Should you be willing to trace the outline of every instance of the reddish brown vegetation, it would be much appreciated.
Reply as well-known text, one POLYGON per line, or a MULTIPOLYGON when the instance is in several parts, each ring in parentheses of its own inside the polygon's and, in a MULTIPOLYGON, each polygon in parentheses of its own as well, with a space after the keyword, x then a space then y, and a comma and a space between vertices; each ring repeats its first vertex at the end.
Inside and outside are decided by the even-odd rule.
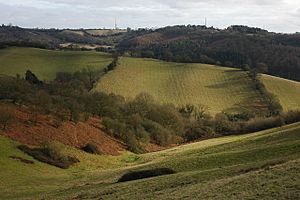
POLYGON ((38 115, 37 124, 30 122, 31 116, 30 109, 22 107, 22 108, 17 107, 15 113, 16 117, 15 123, 10 126, 8 130, 0 132, 0 134, 7 136, 24 144, 33 145, 40 145, 47 141, 55 141, 78 148, 83 148, 86 144, 91 143, 95 144, 102 153, 112 155, 117 155, 126 148, 124 144, 120 141, 108 135, 102 131, 101 120, 96 118, 92 118, 85 122, 80 122, 76 124, 72 122, 65 122, 60 128, 56 128, 53 123, 52 117, 48 115, 38 115))

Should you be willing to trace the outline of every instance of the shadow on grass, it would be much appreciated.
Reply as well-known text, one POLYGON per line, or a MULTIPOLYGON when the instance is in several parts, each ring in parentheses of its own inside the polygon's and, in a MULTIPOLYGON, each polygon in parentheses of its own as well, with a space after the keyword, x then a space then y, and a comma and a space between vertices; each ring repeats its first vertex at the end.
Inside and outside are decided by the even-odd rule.
POLYGON ((79 160, 75 158, 68 156, 56 155, 50 154, 48 153, 48 149, 42 148, 29 148, 29 147, 25 145, 22 145, 18 146, 18 150, 19 149, 25 153, 42 162, 58 167, 63 169, 67 169, 68 168, 72 165, 78 162, 79 162, 79 160))
POLYGON ((124 182, 129 181, 143 179, 158 176, 166 175, 170 174, 174 174, 175 172, 175 171, 169 168, 155 168, 157 169, 143 170, 139 171, 129 172, 123 175, 118 181, 119 182, 124 182))

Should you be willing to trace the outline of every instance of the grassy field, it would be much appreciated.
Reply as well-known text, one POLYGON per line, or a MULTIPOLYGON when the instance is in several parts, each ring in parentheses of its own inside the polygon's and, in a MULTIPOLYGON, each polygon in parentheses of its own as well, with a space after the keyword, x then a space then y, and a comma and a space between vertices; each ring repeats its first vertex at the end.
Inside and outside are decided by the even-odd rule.
POLYGON ((50 80, 54 78, 57 72, 71 72, 83 69, 89 67, 96 69, 102 69, 108 65, 111 61, 111 56, 108 54, 96 52, 76 51, 61 51, 47 50, 32 48, 7 48, 0 50, 0 73, 2 74, 15 76, 16 74, 25 75, 26 70, 30 69, 34 73, 42 80, 50 80))
POLYGON ((59 169, 36 161, 33 165, 25 164, 7 157, 14 155, 33 160, 16 149, 17 143, 0 136, 1 151, 0 156, 1 175, 0 188, 0 199, 27 199, 31 198, 58 199, 180 199, 300 199, 300 123, 274 129, 245 135, 216 138, 152 153, 137 155, 125 152, 119 156, 102 156, 90 155, 71 148, 65 147, 65 153, 78 157, 81 162, 67 170, 59 169), (158 167, 166 167, 174 169, 177 173, 170 175, 120 183, 116 183, 117 179, 127 171, 142 169, 151 169, 158 167))
POLYGON ((247 73, 235 69, 202 64, 185 64, 171 63, 155 60, 147 59, 127 58, 125 57, 120 59, 120 65, 113 71, 103 77, 97 85, 96 90, 111 93, 119 94, 128 98, 132 98, 142 92, 146 92, 152 95, 158 101, 162 103, 171 103, 178 105, 192 104, 197 105, 201 104, 206 106, 211 113, 214 114, 223 110, 230 110, 251 109, 260 105, 260 96, 254 88, 253 84, 246 74, 247 73))
POLYGON ((262 75, 262 79, 268 91, 274 94, 279 98, 280 102, 283 107, 285 111, 290 110, 296 109, 300 109, 300 83, 298 82, 285 79, 271 76, 267 75, 262 75))
POLYGON ((128 31, 123 29, 118 30, 112 29, 88 29, 90 30, 86 30, 86 32, 94 36, 104 36, 116 34, 121 33, 125 33, 128 31))

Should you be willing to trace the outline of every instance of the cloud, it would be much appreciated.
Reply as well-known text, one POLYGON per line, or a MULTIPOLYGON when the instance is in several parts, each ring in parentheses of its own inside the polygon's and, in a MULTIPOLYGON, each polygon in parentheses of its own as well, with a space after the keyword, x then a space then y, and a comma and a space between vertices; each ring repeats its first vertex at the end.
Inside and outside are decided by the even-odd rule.
POLYGON ((182 24, 204 24, 204 17, 208 18, 208 25, 223 28, 233 24, 242 24, 267 28, 272 31, 287 32, 292 32, 299 31, 300 24, 299 13, 300 2, 297 0, 246 0, 242 1, 238 0, 138 0, 84 0, 11 0, 0 3, 0 18, 2 23, 7 23, 11 22, 14 24, 27 27, 55 27, 59 28, 68 27, 72 28, 105 27, 113 27, 115 16, 120 26, 124 28, 128 27, 158 27, 167 25, 182 24))

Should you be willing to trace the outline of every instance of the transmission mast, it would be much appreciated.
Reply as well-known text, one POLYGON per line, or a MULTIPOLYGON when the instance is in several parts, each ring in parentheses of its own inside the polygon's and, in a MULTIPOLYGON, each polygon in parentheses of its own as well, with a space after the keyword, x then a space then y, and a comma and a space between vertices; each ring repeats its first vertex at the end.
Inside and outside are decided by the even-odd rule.
POLYGON ((118 29, 117 24, 117 19, 115 17, 115 30, 117 30, 118 29))

